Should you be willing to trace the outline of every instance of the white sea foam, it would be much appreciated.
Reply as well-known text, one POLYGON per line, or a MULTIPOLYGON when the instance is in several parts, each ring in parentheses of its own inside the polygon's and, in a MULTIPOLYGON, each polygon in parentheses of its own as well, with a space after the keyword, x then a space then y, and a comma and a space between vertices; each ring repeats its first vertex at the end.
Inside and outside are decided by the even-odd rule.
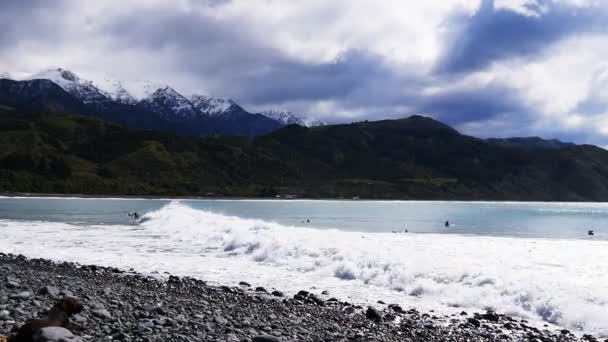
POLYGON ((226 284, 234 284, 242 280, 270 288, 274 287, 292 293, 301 289, 329 290, 333 296, 360 302, 383 300, 447 313, 492 308, 500 312, 602 335, 608 334, 608 241, 531 239, 460 235, 363 233, 290 227, 271 222, 226 216, 194 209, 178 202, 172 202, 159 210, 145 214, 142 225, 96 225, 0 220, 0 247, 2 251, 41 257, 138 269, 143 272, 166 271, 180 275, 189 275, 226 284))

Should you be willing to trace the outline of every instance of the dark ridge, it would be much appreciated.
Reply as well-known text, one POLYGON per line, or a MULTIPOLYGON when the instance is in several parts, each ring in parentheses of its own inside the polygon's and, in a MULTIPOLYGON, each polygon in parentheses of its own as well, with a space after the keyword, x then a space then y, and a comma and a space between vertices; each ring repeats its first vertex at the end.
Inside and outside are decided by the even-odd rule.
POLYGON ((308 128, 291 125, 258 138, 216 136, 204 138, 186 137, 154 130, 132 130, 91 117, 41 114, 24 112, 6 105, 0 108, 0 192, 174 196, 221 196, 343 198, 443 199, 482 200, 604 201, 608 200, 608 151, 594 146, 584 145, 542 150, 515 146, 503 146, 461 134, 438 121, 418 116, 397 120, 388 120, 308 128))
POLYGON ((559 140, 555 139, 545 139, 538 137, 515 137, 511 138, 490 138, 485 140, 492 144, 508 147, 529 148, 557 149, 575 146, 574 143, 567 142, 563 142, 559 140))
POLYGON ((156 98, 154 103, 139 103, 135 105, 120 103, 101 95, 94 102, 84 103, 79 99, 67 92, 50 80, 40 79, 25 81, 16 81, 8 79, 0 79, 0 105, 13 107, 22 111, 43 113, 66 114, 77 114, 94 116, 106 121, 123 125, 135 129, 149 129, 170 132, 186 136, 228 135, 237 136, 255 136, 271 132, 284 126, 279 122, 260 114, 252 114, 235 104, 230 112, 220 116, 192 115, 185 117, 171 117, 172 113, 169 109, 172 104, 169 98, 156 98))
POLYGON ((86 106, 79 100, 51 81, 47 80, 14 81, 9 79, 0 79, 0 104, 6 106, 17 108, 29 111, 35 111, 53 113, 87 113, 86 106))

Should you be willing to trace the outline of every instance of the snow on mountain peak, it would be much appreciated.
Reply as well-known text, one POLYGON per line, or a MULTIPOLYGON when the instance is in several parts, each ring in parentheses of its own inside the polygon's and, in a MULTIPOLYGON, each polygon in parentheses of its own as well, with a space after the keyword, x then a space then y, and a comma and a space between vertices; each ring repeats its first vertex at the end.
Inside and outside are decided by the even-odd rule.
POLYGON ((98 87, 106 92, 116 101, 128 104, 135 104, 138 102, 151 96, 158 90, 169 86, 163 84, 144 80, 122 81, 107 76, 102 80, 98 81, 98 87))
POLYGON ((280 122, 285 125, 297 124, 298 125, 308 127, 321 126, 326 124, 321 121, 316 120, 309 118, 304 118, 289 111, 270 110, 259 113, 265 116, 280 122))
POLYGON ((57 70, 63 79, 73 82, 78 82, 79 80, 78 76, 72 72, 68 70, 66 70, 59 68, 57 70))
POLYGON ((96 87, 91 81, 81 79, 74 73, 68 70, 60 68, 51 68, 53 69, 48 69, 25 78, 26 80, 41 79, 47 79, 58 85, 66 91, 80 99, 85 103, 90 103, 101 102, 109 100, 110 95, 96 87))
POLYGON ((214 116, 223 114, 229 111, 235 103, 232 100, 223 98, 210 96, 206 95, 193 95, 189 97, 189 99, 193 106, 202 113, 210 116, 214 116))
POLYGON ((169 96, 179 96, 184 97, 176 91, 176 90, 169 86, 159 87, 156 91, 154 91, 153 95, 164 94, 168 95, 169 96))
POLYGON ((108 77, 106 77, 96 83, 98 87, 109 95, 111 99, 117 102, 124 104, 128 104, 133 105, 137 103, 137 101, 134 96, 132 96, 130 92, 126 90, 121 81, 116 80, 108 77))
POLYGON ((141 101, 142 104, 152 111, 167 117, 175 116, 181 118, 195 117, 199 112, 188 99, 169 86, 163 86, 165 87, 158 88, 152 93, 141 101))
MULTIPOLYGON (((69 93, 80 99, 87 104, 106 104, 111 101, 123 104, 143 106, 149 110, 169 119, 180 119, 191 118, 201 115, 223 119, 229 117, 234 113, 248 113, 235 102, 226 98, 197 94, 185 97, 169 85, 142 80, 128 81, 121 81, 107 76, 94 82, 83 79, 71 71, 61 68, 51 68, 21 79, 31 80, 36 79, 46 79, 52 81, 69 93)), ((309 127, 322 125, 326 123, 309 118, 305 118, 288 111, 271 110, 259 113, 284 125, 296 124, 309 127)), ((1 73, 0 78, 12 78, 9 73, 1 73)))
POLYGON ((169 87, 168 85, 150 81, 144 80, 137 80, 121 83, 124 87, 134 98, 138 100, 142 100, 149 97, 158 90, 164 88, 169 87))
POLYGON ((2 72, 1 74, 0 72, 0 79, 13 79, 13 78, 10 73, 6 72, 2 72))
POLYGON ((60 68, 51 68, 32 75, 26 78, 30 80, 35 79, 48 79, 63 87, 64 86, 69 86, 75 83, 80 83, 80 78, 76 74, 68 70, 60 68))

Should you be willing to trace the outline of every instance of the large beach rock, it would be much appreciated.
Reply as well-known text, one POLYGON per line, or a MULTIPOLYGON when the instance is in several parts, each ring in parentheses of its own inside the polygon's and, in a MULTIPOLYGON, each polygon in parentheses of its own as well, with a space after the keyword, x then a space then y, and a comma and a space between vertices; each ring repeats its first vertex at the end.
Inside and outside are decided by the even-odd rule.
POLYGON ((374 321, 381 321, 382 319, 382 314, 376 309, 370 306, 367 310, 365 315, 366 315, 367 318, 374 321))
POLYGON ((75 336, 68 330, 64 328, 60 327, 48 327, 41 329, 35 334, 33 338, 33 342, 80 342, 81 340, 80 338, 75 336))
POLYGON ((270 335, 261 335, 253 337, 252 342, 280 342, 282 341, 278 338, 270 335))
POLYGON ((404 314, 402 313, 406 313, 405 312, 400 305, 396 304, 390 304, 388 307, 394 311, 394 312, 404 314))

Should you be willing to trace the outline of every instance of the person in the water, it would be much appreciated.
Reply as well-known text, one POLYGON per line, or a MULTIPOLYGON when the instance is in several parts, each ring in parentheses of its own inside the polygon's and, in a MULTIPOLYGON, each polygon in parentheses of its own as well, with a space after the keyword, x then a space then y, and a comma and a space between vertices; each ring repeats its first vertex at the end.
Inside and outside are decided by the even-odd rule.
POLYGON ((446 228, 450 227, 450 225, 449 221, 447 221, 446 220, 445 225, 446 228))
POLYGON ((128 213, 128 216, 134 219, 134 220, 138 220, 140 217, 139 215, 136 211, 132 213, 128 213))

